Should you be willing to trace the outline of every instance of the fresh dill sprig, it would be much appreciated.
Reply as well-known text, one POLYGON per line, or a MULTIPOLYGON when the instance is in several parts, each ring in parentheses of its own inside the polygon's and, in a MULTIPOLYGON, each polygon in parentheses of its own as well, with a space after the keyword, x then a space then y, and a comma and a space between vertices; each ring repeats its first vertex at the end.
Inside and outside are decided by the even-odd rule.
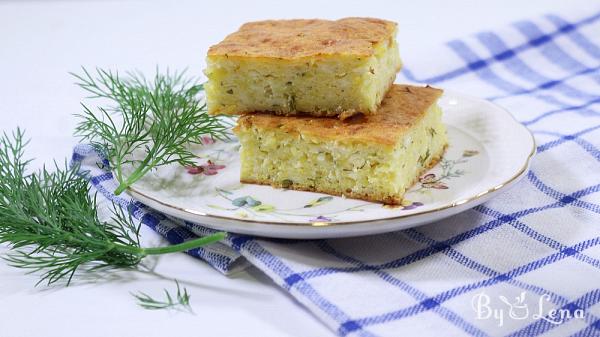
POLYGON ((190 303, 190 296, 186 288, 181 289, 179 282, 175 280, 177 291, 174 297, 167 289, 163 289, 166 298, 162 300, 153 299, 150 295, 140 291, 130 294, 137 300, 137 304, 141 307, 148 310, 171 309, 179 310, 184 309, 191 313, 193 313, 190 303))
POLYGON ((90 195, 90 188, 86 179, 78 174, 78 167, 69 168, 66 163, 62 167, 56 164, 52 171, 44 168, 35 173, 27 173, 29 160, 24 159, 24 149, 27 144, 22 130, 18 129, 11 134, 3 133, 0 137, 0 244, 7 243, 11 250, 4 258, 13 266, 42 272, 39 283, 45 281, 50 284, 65 278, 68 285, 77 269, 85 264, 92 269, 115 267, 131 267, 137 265, 145 256, 185 251, 224 239, 225 233, 221 232, 205 237, 170 246, 149 248, 141 248, 139 241, 140 223, 136 225, 131 216, 121 208, 113 205, 112 218, 108 221, 102 221, 98 218, 96 197, 90 195))
POLYGON ((123 78, 116 72, 101 69, 97 69, 94 77, 83 67, 83 75, 73 74, 79 82, 76 84, 91 94, 90 98, 100 98, 110 101, 113 105, 109 107, 98 107, 96 113, 83 103, 83 113, 77 115, 81 120, 76 129, 76 134, 100 149, 107 155, 119 185, 114 193, 118 195, 151 170, 158 166, 176 163, 186 166, 193 165, 195 156, 188 148, 189 144, 200 144, 202 134, 218 139, 227 139, 229 124, 221 118, 208 115, 205 103, 198 93, 204 90, 203 86, 185 78, 183 73, 172 73, 168 71, 163 74, 158 71, 151 82, 139 73, 128 73, 123 78), (134 159, 133 152, 142 150, 146 153, 141 158, 134 159), (133 172, 126 174, 123 167, 129 164, 133 167, 133 172))

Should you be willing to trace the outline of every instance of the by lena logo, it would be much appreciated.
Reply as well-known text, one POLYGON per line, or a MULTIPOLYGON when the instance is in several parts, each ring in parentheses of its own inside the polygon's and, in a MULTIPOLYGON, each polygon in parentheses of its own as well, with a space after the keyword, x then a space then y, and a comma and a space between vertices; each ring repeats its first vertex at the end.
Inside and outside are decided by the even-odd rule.
POLYGON ((552 324, 557 325, 574 318, 583 319, 585 315, 583 309, 579 308, 573 310, 565 309, 555 309, 545 310, 552 305, 550 302, 550 295, 544 294, 535 301, 526 302, 526 292, 521 292, 520 295, 511 300, 502 295, 498 296, 499 302, 497 306, 491 304, 492 300, 490 296, 482 292, 475 295, 472 299, 471 305, 476 314, 476 318, 482 320, 492 319, 496 320, 498 326, 502 326, 507 318, 514 320, 525 320, 530 318, 536 320, 542 319, 552 324))

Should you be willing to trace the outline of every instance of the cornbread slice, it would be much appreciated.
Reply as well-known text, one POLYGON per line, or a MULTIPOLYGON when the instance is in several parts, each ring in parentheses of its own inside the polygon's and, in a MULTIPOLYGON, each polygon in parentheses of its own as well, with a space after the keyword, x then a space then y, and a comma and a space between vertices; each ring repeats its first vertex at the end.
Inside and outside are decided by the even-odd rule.
POLYGON ((359 112, 367 114, 375 112, 401 67, 401 63, 395 38, 397 28, 394 22, 370 18, 346 18, 335 21, 323 20, 274 20, 246 23, 240 29, 209 49, 205 73, 209 79, 205 86, 209 114, 241 114, 260 111, 284 115, 295 115, 301 113, 317 116, 338 116, 344 118, 359 112))
POLYGON ((293 189, 319 192, 390 204, 400 204, 404 194, 425 170, 436 164, 441 157, 447 144, 446 130, 442 120, 442 112, 436 103, 443 91, 435 88, 401 85, 393 85, 375 114, 354 117, 343 121, 333 118, 291 117, 266 114, 253 114, 240 117, 234 130, 241 142, 241 182, 263 184, 293 189))

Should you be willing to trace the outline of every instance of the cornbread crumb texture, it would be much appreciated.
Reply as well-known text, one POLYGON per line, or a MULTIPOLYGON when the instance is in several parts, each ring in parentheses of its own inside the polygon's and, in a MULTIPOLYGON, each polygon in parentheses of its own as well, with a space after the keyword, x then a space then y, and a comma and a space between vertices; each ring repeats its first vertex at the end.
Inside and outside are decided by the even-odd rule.
POLYGON ((437 89, 395 85, 378 112, 361 120, 345 122, 329 118, 295 118, 267 115, 242 116, 235 130, 241 142, 241 182, 267 184, 277 187, 319 192, 399 205, 407 188, 413 185, 420 175, 440 159, 447 144, 446 129, 442 122, 442 111, 435 103, 442 91, 437 89))
POLYGON ((321 139, 337 140, 347 142, 359 142, 376 143, 389 146, 394 146, 399 136, 410 128, 424 116, 428 108, 433 105, 442 94, 442 90, 428 86, 424 87, 394 84, 386 94, 377 113, 369 115, 362 115, 352 119, 344 121, 328 118, 317 118, 306 116, 289 117, 285 116, 275 116, 267 114, 256 114, 241 116, 236 129, 254 127, 261 130, 278 129, 283 132, 293 134, 300 134, 304 137, 314 137, 321 139))
POLYGON ((372 18, 346 18, 334 21, 314 19, 280 20, 271 20, 247 23, 241 26, 238 31, 228 36, 221 42, 211 47, 208 52, 209 56, 225 55, 230 56, 281 58, 285 59, 321 55, 341 54, 370 56, 374 54, 376 45, 392 37, 396 30, 396 23, 389 21, 372 18))
POLYGON ((410 183, 406 185, 404 192, 390 193, 386 193, 386 191, 378 191, 372 188, 365 191, 358 190, 360 189, 347 187, 345 190, 339 186, 331 186, 331 184, 317 185, 316 183, 317 179, 308 178, 311 183, 304 185, 289 179, 282 181, 278 181, 270 179, 259 179, 241 176, 240 183, 265 185, 269 185, 276 188, 292 189, 302 191, 322 193, 374 202, 383 203, 389 205, 401 205, 403 200, 404 193, 413 185, 418 181, 419 177, 437 164, 442 158, 447 146, 444 146, 428 160, 425 167, 421 167, 419 172, 410 183))

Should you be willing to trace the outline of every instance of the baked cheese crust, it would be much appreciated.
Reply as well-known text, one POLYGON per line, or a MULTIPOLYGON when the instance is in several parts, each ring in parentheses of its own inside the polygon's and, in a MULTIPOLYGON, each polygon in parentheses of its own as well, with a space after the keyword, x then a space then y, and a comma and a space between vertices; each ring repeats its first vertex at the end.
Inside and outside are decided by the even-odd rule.
POLYGON ((270 20, 246 23, 240 27, 238 31, 226 37, 222 42, 210 47, 208 57, 217 56, 263 58, 275 58, 291 60, 317 56, 334 55, 349 55, 359 57, 365 57, 372 56, 376 53, 377 45, 394 37, 397 27, 395 22, 372 18, 344 18, 336 21, 315 19, 270 20))

